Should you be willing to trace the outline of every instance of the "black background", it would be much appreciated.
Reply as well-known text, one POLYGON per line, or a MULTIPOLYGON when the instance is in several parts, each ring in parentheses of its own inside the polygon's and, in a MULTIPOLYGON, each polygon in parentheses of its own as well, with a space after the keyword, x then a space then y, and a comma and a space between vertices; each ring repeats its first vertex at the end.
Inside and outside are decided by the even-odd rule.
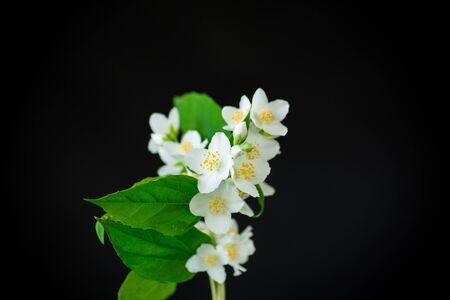
MULTIPOLYGON (((124 188, 145 177, 154 175, 161 162, 146 150, 149 134, 148 118, 152 112, 169 112, 172 96, 193 90, 208 93, 222 105, 237 105, 242 94, 252 95, 256 88, 263 87, 271 100, 279 98, 290 101, 291 109, 285 123, 289 129, 288 135, 280 140, 283 153, 271 162, 272 172, 268 180, 277 190, 276 196, 267 199, 265 216, 256 220, 239 217, 243 224, 253 224, 257 251, 247 264, 248 272, 237 278, 227 277, 228 299, 404 299, 414 295, 432 296, 437 285, 427 250, 427 239, 433 214, 431 205, 432 157, 428 154, 433 146, 427 123, 428 111, 418 104, 417 73, 422 60, 420 7, 398 2, 375 2, 363 4, 297 3, 216 3, 202 4, 178 3, 152 4, 148 1, 141 3, 110 4, 73 2, 28 4, 22 8, 14 24, 17 68, 20 72, 21 88, 17 90, 19 117, 8 128, 13 128, 14 160, 5 162, 14 169, 12 188, 19 191, 14 203, 18 241, 12 250, 19 257, 9 268, 14 282, 26 282, 26 288, 14 289, 21 295, 29 292, 50 299, 113 299, 127 271, 109 245, 101 246, 95 235, 93 216, 102 214, 99 209, 82 201, 82 197, 96 197, 124 188)), ((194 280, 180 285, 174 299, 209 299, 207 277, 200 273, 194 280)))

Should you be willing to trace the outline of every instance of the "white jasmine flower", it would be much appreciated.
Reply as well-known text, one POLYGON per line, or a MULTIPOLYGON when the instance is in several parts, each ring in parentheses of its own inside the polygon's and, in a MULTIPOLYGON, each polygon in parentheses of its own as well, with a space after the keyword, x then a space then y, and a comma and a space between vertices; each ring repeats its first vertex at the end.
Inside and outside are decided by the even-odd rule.
POLYGON ((237 188, 241 191, 250 195, 254 197, 258 197, 258 192, 255 185, 263 182, 266 178, 270 172, 270 167, 267 161, 259 158, 250 160, 248 158, 246 155, 242 155, 242 156, 235 158, 233 168, 231 172, 232 178, 237 188))
POLYGON ((288 129, 281 122, 285 117, 289 110, 289 103, 284 100, 276 100, 269 102, 267 97, 264 91, 260 88, 258 88, 255 93, 252 99, 252 105, 251 109, 250 116, 255 125, 269 134, 275 136, 283 136, 287 134, 288 129))
POLYGON ((250 144, 252 146, 250 152, 247 152, 247 158, 250 160, 258 159, 260 158, 264 160, 269 160, 273 158, 280 153, 280 145, 276 140, 266 137, 261 134, 256 126, 251 123, 249 129, 247 138, 245 141, 246 144, 250 144))
POLYGON ((186 263, 186 267, 189 272, 193 273, 206 271, 209 276, 215 281, 221 284, 225 282, 226 276, 224 265, 226 265, 228 261, 228 257, 226 252, 223 248, 219 249, 210 244, 202 244, 197 250, 195 255, 188 259, 186 263))
POLYGON ((238 124, 244 121, 248 114, 250 110, 251 104, 246 95, 242 96, 239 104, 239 108, 236 108, 231 106, 227 106, 223 107, 222 111, 222 115, 227 124, 223 128, 226 130, 232 131, 238 124))
POLYGON ((232 224, 231 213, 235 213, 240 211, 244 203, 240 197, 237 189, 230 181, 225 181, 221 183, 217 189, 210 193, 203 194, 199 193, 192 198, 189 206, 192 213, 197 216, 205 217, 205 222, 209 230, 216 234, 221 234, 227 232, 232 224))
POLYGON ((160 113, 155 113, 151 114, 149 121, 150 126, 152 131, 151 138, 148 147, 149 151, 153 153, 157 153, 160 147, 164 141, 170 139, 175 140, 178 133, 179 127, 179 115, 178 111, 174 106, 169 113, 168 117, 160 113))
POLYGON ((236 145, 240 144, 243 140, 244 141, 247 136, 247 127, 246 122, 242 122, 238 124, 237 124, 233 131, 233 144, 236 145))
POLYGON ((207 143, 206 138, 202 143, 200 135, 197 131, 193 130, 189 130, 183 135, 180 143, 171 141, 164 142, 164 147, 168 153, 172 156, 181 160, 182 161, 184 160, 184 156, 189 152, 194 149, 204 149, 207 143))
POLYGON ((173 175, 177 175, 181 174, 184 168, 182 162, 181 162, 170 155, 167 152, 164 148, 160 148, 158 151, 159 155, 161 159, 165 164, 165 165, 159 168, 157 172, 159 177, 160 176, 173 175))
POLYGON ((198 179, 198 188, 201 193, 209 193, 216 189, 222 181, 228 177, 233 163, 230 151, 231 146, 229 141, 225 134, 221 132, 214 135, 208 149, 193 149, 186 154, 185 161, 186 165, 195 172, 200 175, 198 179))
POLYGON ((238 276, 247 270, 241 265, 247 262, 250 255, 254 254, 255 248, 253 241, 250 238, 253 236, 252 229, 249 225, 241 234, 235 233, 225 235, 221 236, 217 239, 218 244, 217 248, 221 249, 227 253, 228 259, 228 264, 233 267, 234 271, 234 276, 238 276))

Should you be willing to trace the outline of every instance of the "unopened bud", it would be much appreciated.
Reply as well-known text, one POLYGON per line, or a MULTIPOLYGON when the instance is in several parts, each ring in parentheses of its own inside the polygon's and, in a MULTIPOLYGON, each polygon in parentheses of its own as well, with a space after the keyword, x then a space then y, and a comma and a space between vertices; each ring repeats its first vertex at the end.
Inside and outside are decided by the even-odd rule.
POLYGON ((241 145, 241 150, 247 152, 251 152, 253 148, 253 145, 248 143, 245 143, 241 145))
POLYGON ((242 122, 237 125, 236 126, 233 131, 233 144, 236 145, 237 145, 243 142, 245 139, 247 135, 247 127, 245 122, 242 122))

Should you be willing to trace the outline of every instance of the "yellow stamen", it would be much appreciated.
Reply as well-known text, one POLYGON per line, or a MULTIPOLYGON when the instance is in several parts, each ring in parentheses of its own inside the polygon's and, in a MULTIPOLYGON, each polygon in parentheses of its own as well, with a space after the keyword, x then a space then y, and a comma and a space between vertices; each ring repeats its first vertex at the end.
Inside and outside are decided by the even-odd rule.
POLYGON ((234 121, 232 122, 239 123, 243 118, 243 113, 240 111, 238 111, 230 118, 234 121))
POLYGON ((273 120, 273 115, 270 109, 269 108, 265 108, 260 111, 260 119, 264 122, 269 122, 273 120))
POLYGON ((217 196, 215 196, 211 198, 208 203, 209 212, 214 215, 223 214, 225 211, 225 202, 222 197, 217 196))
POLYGON ((225 249, 230 259, 235 260, 237 258, 238 254, 236 248, 234 244, 226 244, 225 247, 225 249))
POLYGON ((252 147, 251 151, 247 153, 247 156, 249 160, 256 159, 260 157, 260 153, 258 149, 259 144, 253 144, 252 147))
POLYGON ((244 178, 246 180, 251 180, 255 178, 255 171, 254 166, 252 162, 242 162, 240 168, 238 168, 237 172, 237 176, 240 177, 244 178))
POLYGON ((186 153, 186 152, 190 151, 193 147, 192 143, 188 141, 181 143, 180 147, 179 147, 181 151, 186 153))
POLYGON ((209 150, 205 156, 204 161, 199 165, 203 168, 208 171, 212 171, 218 168, 220 163, 220 153, 217 151, 214 152, 210 151, 209 150))
POLYGON ((213 266, 217 264, 218 262, 218 257, 215 255, 207 255, 204 259, 206 264, 209 266, 213 266))

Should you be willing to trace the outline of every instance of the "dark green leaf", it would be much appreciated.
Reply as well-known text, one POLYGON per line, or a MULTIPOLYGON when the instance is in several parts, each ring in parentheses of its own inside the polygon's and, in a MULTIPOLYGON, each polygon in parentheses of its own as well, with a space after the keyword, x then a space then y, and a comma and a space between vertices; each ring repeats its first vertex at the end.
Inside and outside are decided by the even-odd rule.
POLYGON ((176 289, 176 283, 163 283, 155 281, 144 279, 132 271, 128 275, 125 280, 122 284, 118 293, 118 300, 164 300, 173 295, 176 289))
POLYGON ((206 235, 202 233, 194 227, 182 235, 174 236, 164 235, 154 230, 146 230, 128 227, 122 224, 100 219, 117 254, 122 260, 125 265, 142 277, 146 279, 162 282, 181 282, 191 279, 194 275, 185 268, 186 261, 194 254, 199 246, 204 243, 211 243, 210 238, 206 235))
POLYGON ((178 110, 180 115, 180 123, 182 132, 185 132, 189 130, 197 130, 203 138, 207 138, 210 142, 213 135, 217 132, 222 132, 225 124, 221 114, 221 108, 212 98, 205 94, 192 92, 179 96, 174 97, 174 104, 178 110))
POLYGON ((188 176, 178 175, 158 178, 151 178, 145 179, 137 183, 131 188, 108 195, 101 198, 89 201, 103 208, 111 218, 132 227, 146 229, 154 229, 165 234, 174 235, 180 234, 191 228, 199 219, 199 217, 192 215, 189 209, 189 203, 192 197, 198 193, 197 184, 197 180, 188 176))
POLYGON ((97 220, 95 226, 96 233, 98 238, 103 245, 104 245, 104 228, 102 224, 97 220))
POLYGON ((254 216, 254 218, 260 217, 263 213, 265 206, 265 199, 264 194, 260 185, 258 184, 256 185, 255 185, 257 189, 259 194, 258 198, 258 202, 260 206, 260 210, 259 213, 254 216))

